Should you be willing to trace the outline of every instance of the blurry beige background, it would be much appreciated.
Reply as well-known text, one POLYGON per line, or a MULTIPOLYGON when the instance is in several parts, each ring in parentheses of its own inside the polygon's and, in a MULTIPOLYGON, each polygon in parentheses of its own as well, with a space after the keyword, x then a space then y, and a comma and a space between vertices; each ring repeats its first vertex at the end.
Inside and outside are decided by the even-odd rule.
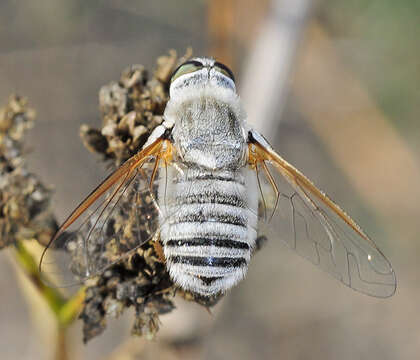
MULTIPOLYGON (((229 293, 212 317, 192 303, 187 305, 166 324, 155 342, 149 342, 129 336, 130 313, 118 320, 110 320, 106 332, 83 347, 80 329, 77 322, 70 334, 71 359, 356 359, 416 359, 420 350, 420 331, 418 307, 420 303, 418 225, 420 214, 420 107, 419 37, 420 29, 420 5, 418 1, 364 0, 274 1, 247 0, 209 1, 76 0, 10 1, 0 2, 0 103, 4 104, 13 91, 26 96, 37 111, 35 127, 27 137, 32 151, 28 165, 45 183, 55 187, 54 207, 61 220, 106 174, 101 163, 84 149, 78 136, 81 123, 99 126, 98 87, 118 78, 121 70, 129 64, 140 63, 153 69, 155 58, 173 48, 181 54, 191 45, 196 55, 211 55, 233 67, 252 123, 258 128, 269 129, 267 136, 281 154, 300 169, 344 208, 371 236, 391 261, 397 274, 398 286, 396 296, 385 300, 371 298, 352 291, 294 254, 276 239, 271 239, 252 261, 247 279, 229 293), (194 336, 183 330, 185 324, 196 326, 194 336)), ((46 326, 48 314, 32 314, 8 253, 4 251, 0 255, 0 359, 50 359, 54 345, 46 326)))

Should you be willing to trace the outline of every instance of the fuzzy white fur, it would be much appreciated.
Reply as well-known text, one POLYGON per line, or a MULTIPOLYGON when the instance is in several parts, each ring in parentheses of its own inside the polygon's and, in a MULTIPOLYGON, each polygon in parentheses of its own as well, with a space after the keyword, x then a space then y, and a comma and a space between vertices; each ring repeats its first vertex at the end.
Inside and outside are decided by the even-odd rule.
MULTIPOLYGON (((195 99, 204 98, 213 98, 218 101, 229 105, 240 123, 244 124, 246 118, 246 114, 244 110, 239 96, 236 92, 235 87, 221 87, 217 85, 216 81, 212 81, 202 84, 195 84, 185 87, 180 88, 175 85, 189 77, 193 77, 193 74, 186 74, 175 80, 175 81, 171 86, 171 95, 165 110, 164 117, 168 124, 176 124, 177 114, 180 108, 182 108, 184 104, 190 102, 195 99)), ((227 79, 228 78, 220 74, 215 75, 227 79)), ((233 83, 229 78, 229 82, 233 83)))
POLYGON ((255 172, 246 167, 247 135, 246 115, 232 80, 212 67, 214 61, 210 59, 196 59, 205 66, 193 72, 179 76, 170 86, 170 99, 165 110, 163 126, 154 132, 153 140, 167 128, 173 128, 172 134, 175 146, 182 161, 193 165, 191 171, 188 170, 185 178, 171 167, 160 178, 158 200, 162 213, 160 218, 161 226, 161 239, 163 243, 165 256, 168 260, 167 265, 171 278, 182 288, 206 296, 214 295, 228 290, 244 278, 257 235, 258 196, 255 172), (246 263, 239 266, 203 266, 171 261, 172 258, 183 257, 192 257, 244 259, 246 263), (234 247, 216 247, 211 245, 191 246, 182 242, 188 239, 204 239, 216 235, 221 238, 249 244, 248 250, 234 247), (227 197, 234 195, 240 198, 246 206, 242 207, 216 203, 217 195, 227 197), (184 200, 194 194, 202 201, 181 206, 175 205, 177 196, 184 200), (183 220, 193 217, 197 213, 209 220, 202 222, 190 222, 183 220), (218 180, 196 180, 200 175, 206 173, 217 175, 218 180), (207 285, 200 277, 222 277, 207 285), (234 225, 234 219, 239 219, 246 225, 234 225), (222 221, 223 216, 232 219, 232 223, 222 221), (165 244, 178 240, 179 244, 170 246, 165 244), (209 200, 207 193, 216 194, 209 200), (177 182, 171 182, 177 176, 177 182))

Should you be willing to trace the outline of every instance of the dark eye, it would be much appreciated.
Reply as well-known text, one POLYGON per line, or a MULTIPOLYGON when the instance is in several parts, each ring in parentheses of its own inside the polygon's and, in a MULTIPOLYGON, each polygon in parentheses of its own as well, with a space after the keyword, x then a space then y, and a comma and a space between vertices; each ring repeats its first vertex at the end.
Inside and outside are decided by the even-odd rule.
POLYGON ((194 72, 202 68, 203 68, 203 64, 197 61, 192 60, 186 62, 182 64, 174 71, 172 76, 171 79, 171 83, 178 78, 183 75, 194 72))
POLYGON ((213 68, 219 72, 230 78, 234 83, 235 81, 235 79, 233 73, 228 67, 221 63, 217 62, 215 62, 213 68))

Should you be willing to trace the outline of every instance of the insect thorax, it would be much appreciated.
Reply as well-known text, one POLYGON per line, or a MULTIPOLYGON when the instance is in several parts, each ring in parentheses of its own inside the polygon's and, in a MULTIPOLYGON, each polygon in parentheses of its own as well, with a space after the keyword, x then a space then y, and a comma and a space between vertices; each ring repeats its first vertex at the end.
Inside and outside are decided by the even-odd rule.
POLYGON ((192 163, 210 169, 216 169, 237 168, 244 165, 244 157, 246 148, 246 144, 241 125, 237 117, 228 104, 219 102, 213 98, 199 98, 183 105, 173 131, 173 136, 177 150, 183 161, 187 163, 192 163))

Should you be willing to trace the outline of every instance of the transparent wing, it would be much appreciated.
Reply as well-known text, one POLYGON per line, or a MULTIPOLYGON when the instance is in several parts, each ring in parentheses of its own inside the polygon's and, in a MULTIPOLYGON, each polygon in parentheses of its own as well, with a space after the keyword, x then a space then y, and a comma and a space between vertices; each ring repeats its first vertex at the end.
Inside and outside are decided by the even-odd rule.
POLYGON ((276 232, 274 235, 282 239, 295 251, 335 277, 347 286, 368 295, 379 297, 388 297, 394 295, 396 288, 396 277, 390 263, 375 244, 361 229, 353 220, 301 173, 272 150, 266 142, 253 139, 250 149, 250 155, 258 174, 260 180, 263 197, 262 204, 269 208, 269 204, 275 204, 272 210, 262 211, 262 216, 270 221, 270 228, 276 232), (266 192, 269 187, 272 192, 266 192))
POLYGON ((152 239, 158 228, 158 208, 156 204, 157 181, 155 179, 164 140, 159 139, 131 158, 101 183, 71 214, 61 226, 44 251, 40 263, 40 270, 44 280, 51 285, 58 286, 69 286, 81 283, 84 279, 101 273, 108 267, 122 258, 146 242, 152 239))

